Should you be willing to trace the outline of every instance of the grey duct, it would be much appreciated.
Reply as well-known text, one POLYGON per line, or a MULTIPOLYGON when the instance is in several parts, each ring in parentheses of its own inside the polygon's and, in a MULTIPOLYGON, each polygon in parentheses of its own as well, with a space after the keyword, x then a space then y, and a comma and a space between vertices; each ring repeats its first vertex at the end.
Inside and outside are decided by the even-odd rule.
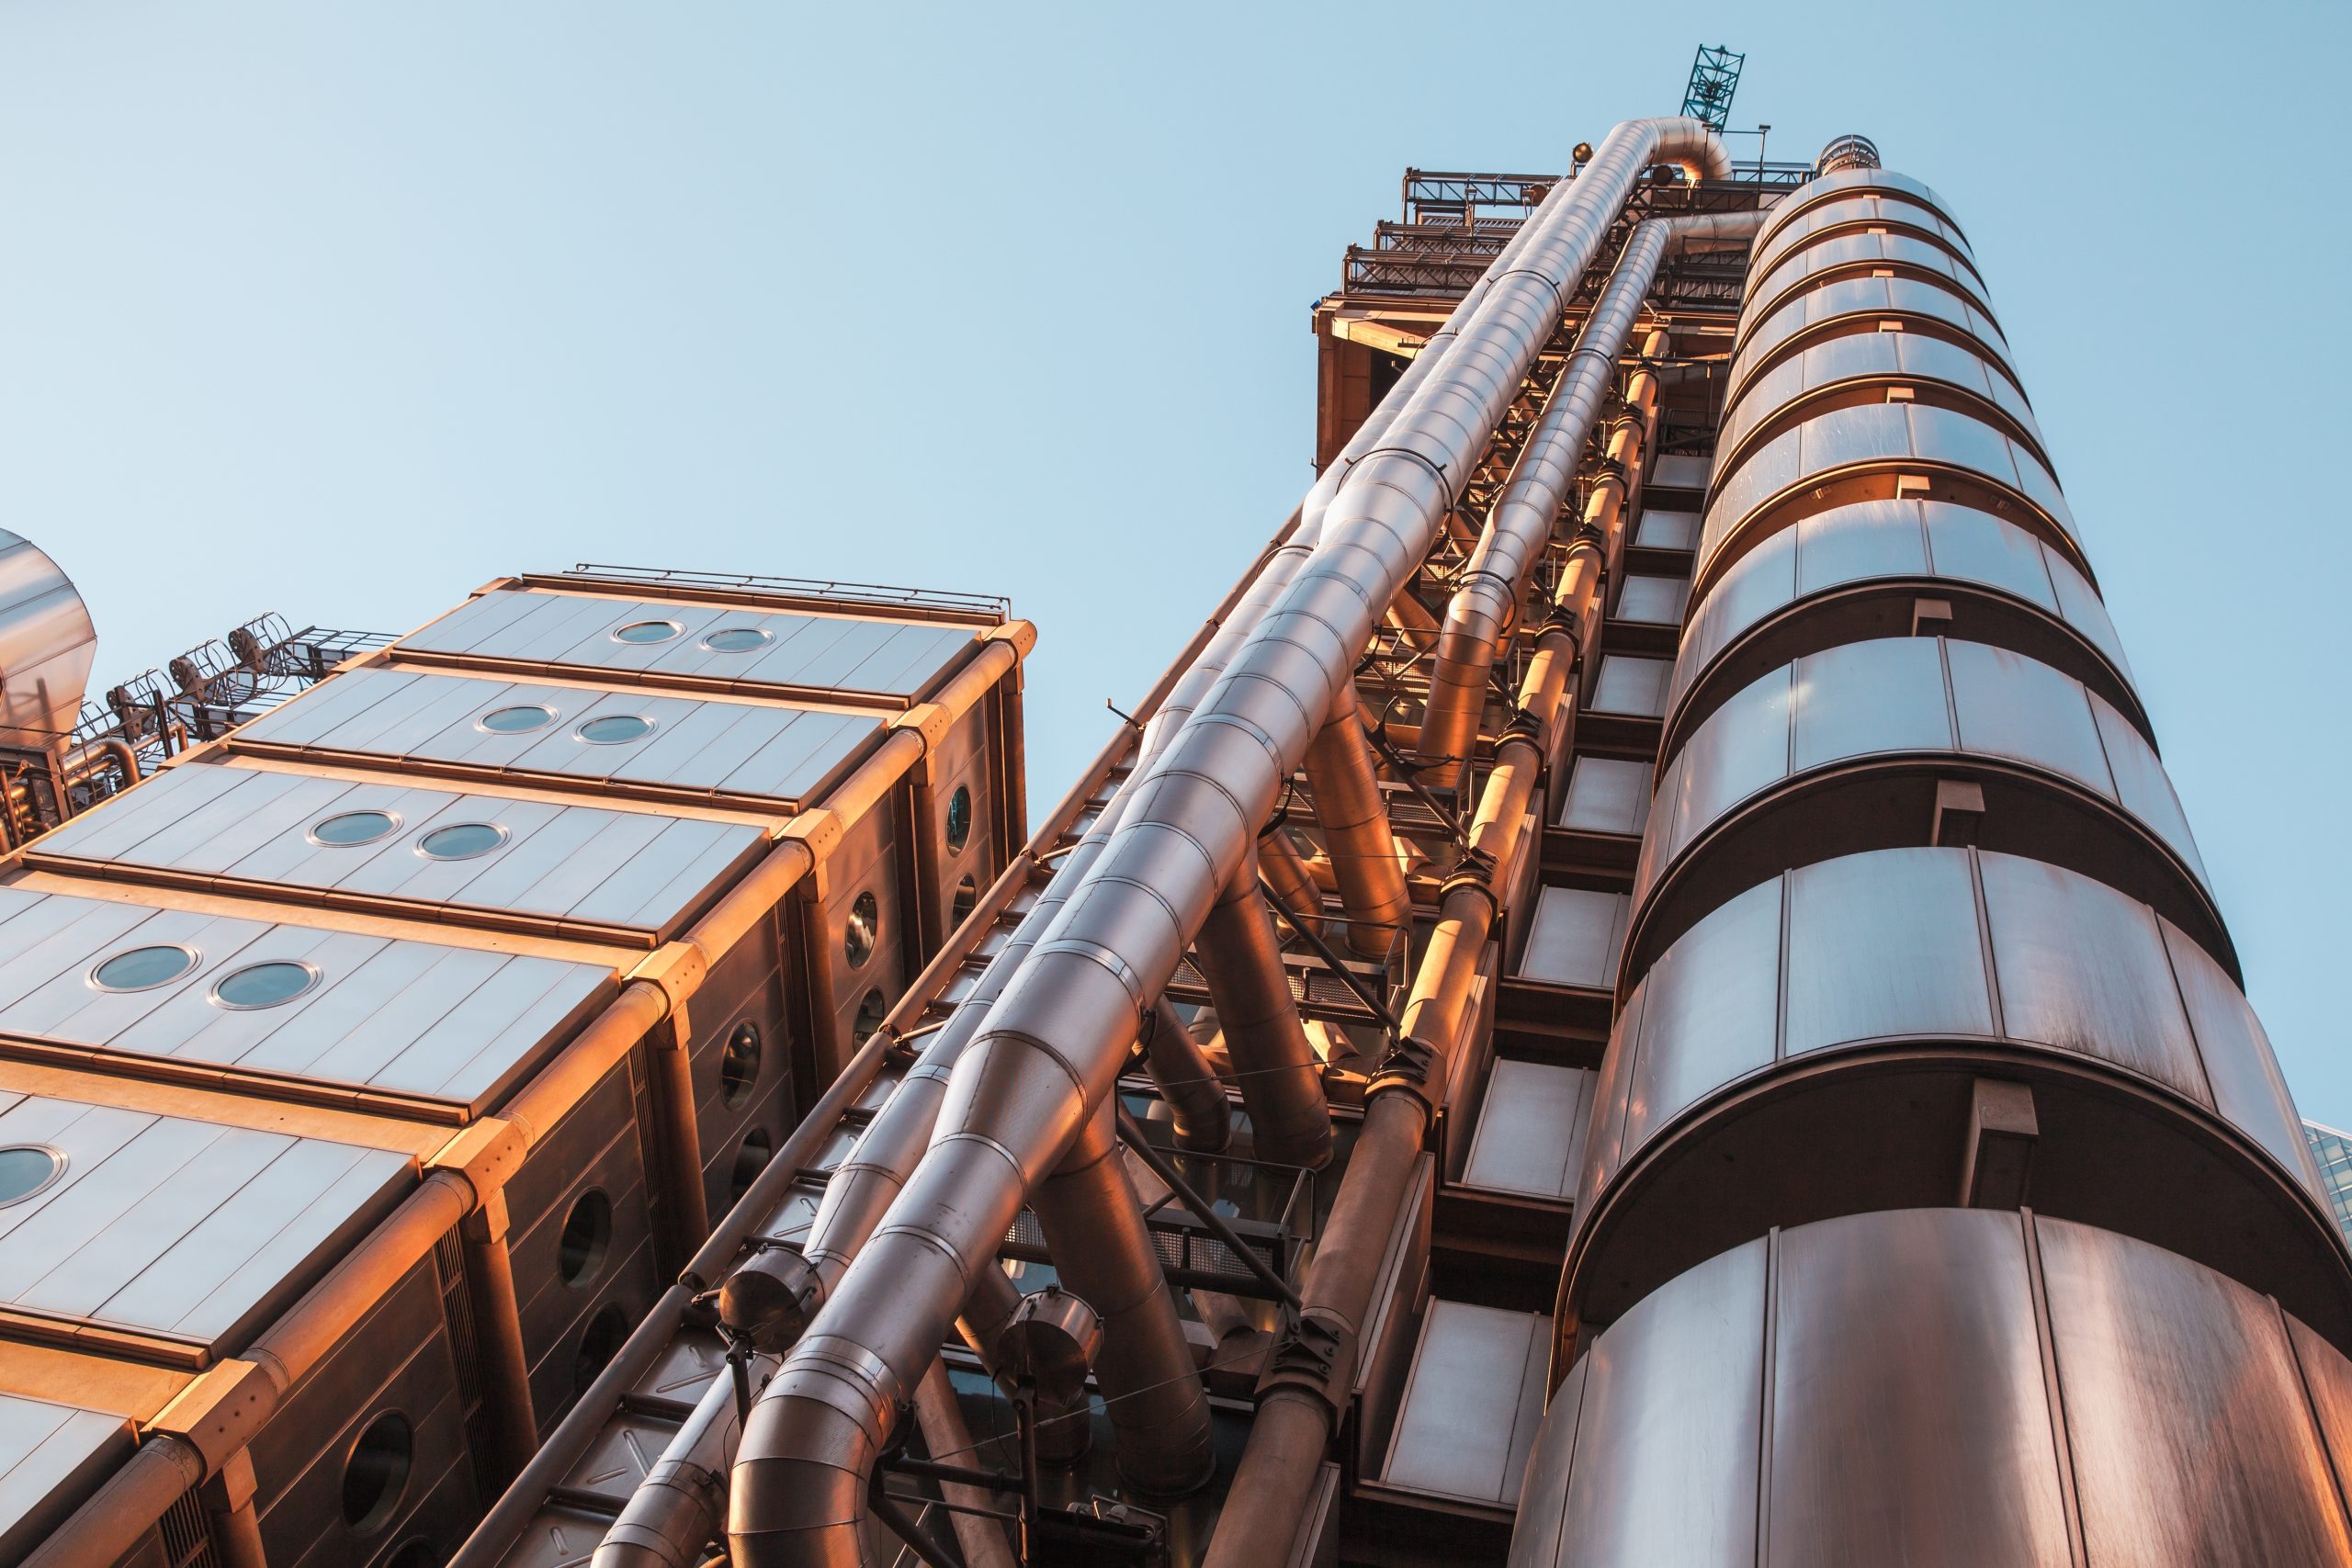
POLYGON ((987 1265, 1029 1192, 1055 1169, 1108 1097, 1140 1023, 1325 719, 1377 618, 1425 554, 1481 449, 1560 318, 1562 305, 1645 169, 1661 161, 1693 161, 1713 176, 1728 172, 1720 146, 1698 121, 1633 120, 1616 128, 1578 178, 1557 186, 1531 221, 1527 243, 1491 269, 1474 311, 1373 447, 1348 468, 1305 558, 1247 632, 1233 638, 1232 660, 1126 790, 1115 830, 1088 835, 1102 846, 956 1065, 930 1146, 869 1242, 756 1404, 734 1467, 728 1520, 730 1551, 739 1568, 780 1564, 863 1564, 865 1483, 904 1402, 933 1359, 978 1268, 987 1265))
POLYGON ((1162 997, 1146 1021, 1142 1041, 1147 1069, 1171 1114, 1179 1146, 1190 1151, 1215 1154, 1229 1146, 1232 1132, 1230 1108, 1224 1085, 1200 1045, 1171 1003, 1162 997))
POLYGON ((1281 957, 1281 949, 1259 880, 1259 856, 1253 841, 1200 927, 1195 942, 1196 957, 1210 989, 1250 1122, 1254 1156, 1278 1163, 1320 1168, 1332 1154, 1332 1133, 1319 1062, 1306 1034, 1281 957))
POLYGON ((1438 788, 1463 789, 1481 730, 1490 671, 1501 653, 1529 574, 1553 538, 1561 509, 1569 495, 1589 434, 1609 395, 1616 366, 1665 255, 1695 241, 1753 238, 1765 215, 1753 211, 1645 221, 1635 226, 1602 293, 1597 299, 1463 571, 1442 623, 1419 750, 1438 767, 1431 781, 1438 788))

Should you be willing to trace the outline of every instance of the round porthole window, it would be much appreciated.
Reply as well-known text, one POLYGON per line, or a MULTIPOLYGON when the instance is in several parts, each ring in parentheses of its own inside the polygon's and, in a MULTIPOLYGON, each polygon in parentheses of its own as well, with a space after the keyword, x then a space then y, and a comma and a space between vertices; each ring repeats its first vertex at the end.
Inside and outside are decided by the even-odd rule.
POLYGON ((763 1056, 763 1035, 758 1022, 747 1021, 738 1025, 729 1037, 720 1060, 719 1077, 722 1102, 728 1109, 739 1109, 749 1100, 757 1082, 763 1056))
POLYGON ((627 1341, 630 1328, 630 1318, 622 1305, 616 1302, 607 1303, 589 1320, 574 1358, 574 1393, 584 1393, 627 1341))
POLYGON ((650 733, 654 728, 653 720, 636 715, 605 715, 590 719, 582 725, 577 732, 580 739, 593 744, 619 744, 637 740, 650 733))
POLYGON ((458 823, 436 829, 424 835, 418 841, 417 851, 428 858, 442 861, 455 861, 479 857, 499 848, 506 840, 506 830, 493 824, 482 823, 458 823))
POLYGON ((388 1412, 379 1415, 363 1431, 345 1462, 342 1489, 342 1515, 346 1525, 362 1535, 381 1529, 397 1511, 412 1468, 413 1438, 408 1420, 397 1412, 388 1412))
POLYGON ((730 1187, 732 1201, 740 1202, 773 1156, 773 1143, 765 1129, 754 1128, 745 1134, 739 1147, 731 1168, 730 1187))
POLYGON ((228 974, 214 985, 211 996, 217 1004, 237 1011, 264 1009, 287 1003, 311 989, 320 980, 320 972, 308 964, 289 961, 271 961, 249 965, 228 974))
POLYGON ((406 1541, 390 1556, 383 1560, 379 1568, 442 1568, 443 1560, 428 1538, 419 1537, 406 1541))
POLYGON ((711 631, 703 640, 703 646, 709 650, 729 653, 751 651, 773 644, 773 635, 764 629, 750 626, 729 626, 711 631))
POLYGON ((888 1004, 881 989, 870 989, 862 1000, 853 1026, 853 1044, 863 1044, 881 1025, 888 1014, 888 1004))
POLYGON ((0 1145, 0 1208, 31 1197, 51 1185, 63 1172, 66 1161, 62 1154, 42 1145, 0 1145))
POLYGON ((959 785, 954 792, 947 806, 944 824, 946 847, 951 853, 960 853, 968 840, 972 825, 972 801, 968 786, 959 785))
POLYGON ((861 967, 871 958, 878 938, 878 902, 871 890, 859 893, 853 903, 845 928, 844 942, 845 953, 851 967, 861 967))
POLYGON ((559 716, 552 709, 537 705, 520 705, 501 707, 486 713, 477 721, 480 728, 497 734, 522 734, 546 728, 559 716))
POLYGON ((559 1241, 559 1272, 565 1285, 577 1289, 591 1281, 601 1269, 610 1247, 613 1226, 612 1203, 602 1190, 592 1188, 576 1198, 566 1216, 559 1241))
POLYGON ((313 842, 331 847, 348 847, 374 842, 391 835, 400 826, 398 818, 385 811, 369 809, 343 812, 323 818, 311 827, 308 835, 313 842))
POLYGON ((154 988, 189 974, 198 964, 198 954, 190 948, 175 944, 159 944, 138 947, 110 955, 94 966, 89 977, 99 989, 115 992, 130 992, 154 988))
POLYGON ((960 880, 954 896, 951 909, 951 929, 957 928, 971 916, 977 907, 978 890, 975 877, 968 874, 960 880))
POLYGON ((627 624, 616 629, 612 634, 614 639, 624 644, 639 645, 660 644, 675 638, 681 635, 683 628, 678 623, 667 620, 647 620, 627 624))

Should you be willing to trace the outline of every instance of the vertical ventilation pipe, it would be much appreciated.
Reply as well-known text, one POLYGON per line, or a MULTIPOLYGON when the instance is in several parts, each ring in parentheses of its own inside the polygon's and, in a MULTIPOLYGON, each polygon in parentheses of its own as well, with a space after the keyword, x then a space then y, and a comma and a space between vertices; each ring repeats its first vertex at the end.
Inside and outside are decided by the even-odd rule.
POLYGON ((1410 914, 1409 896, 1396 841, 1391 830, 1354 685, 1351 662, 1346 678, 1329 700, 1328 716, 1307 749, 1304 761, 1347 919, 1346 945, 1364 956, 1385 957, 1410 914))
POLYGON ((1172 1004, 1162 997, 1146 1021, 1141 1041, 1148 1072, 1171 1114, 1180 1148, 1212 1155, 1228 1147, 1232 1132, 1230 1109, 1224 1086, 1200 1045, 1172 1004))
MULTIPOLYGON (((1207 1568, 1245 1568, 1295 1525, 1352 1384, 1358 1334, 1369 1313, 1386 1247, 1448 1077, 1446 1058, 1465 1025, 1478 968, 1498 909, 1497 888, 1511 886, 1513 866, 1527 847, 1521 831, 1549 750, 1550 734, 1567 710, 1567 682, 1578 651, 1569 628, 1599 598, 1598 544, 1572 552, 1561 608, 1543 635, 1518 696, 1519 718, 1505 731, 1470 823, 1463 863, 1448 883, 1402 1019, 1406 1044, 1385 1064, 1367 1092, 1364 1118, 1304 1290, 1302 1312, 1261 1385, 1259 1413, 1206 1558, 1207 1568)), ((1463 585, 1488 604, 1503 571, 1510 592, 1489 634, 1497 639, 1567 493, 1567 485, 1662 257, 1677 236, 1674 220, 1637 225, 1602 291, 1479 546, 1488 572, 1463 585)), ((1724 220, 1707 219, 1685 231, 1724 235, 1724 220)), ((1638 445, 1614 450, 1638 463, 1638 445)), ((1450 607, 1448 633, 1459 624, 1450 607)))
MULTIPOLYGON (((1698 121, 1630 121, 1616 128, 1580 177, 1557 188, 1533 218, 1528 243, 1496 271, 1438 366, 1339 484, 1306 558, 1234 650, 1231 662, 1127 792, 1120 820, 956 1064, 931 1144, 888 1214, 755 1405, 733 1471, 728 1535, 736 1568, 864 1565, 866 1483, 907 1401, 969 1290, 1031 1192, 1057 1169, 1111 1094, 1137 1029, 1330 711, 1378 617, 1427 553, 1472 466, 1559 321, 1562 307, 1645 169, 1663 160, 1694 162, 1715 176, 1728 171, 1720 145, 1698 121)), ((1170 1380, 1197 1376, 1182 1340, 1170 1380)))
POLYGON ((1253 1155, 1277 1163, 1319 1168, 1331 1158, 1333 1134, 1318 1060, 1306 1036, 1281 957, 1281 949, 1259 880, 1259 853, 1253 841, 1203 922, 1195 941, 1196 956, 1210 989, 1251 1124, 1253 1155))
MULTIPOLYGON (((1532 568, 1551 541, 1589 436, 1607 397, 1616 367, 1658 267, 1668 253, 1692 238, 1727 239, 1752 236, 1762 222, 1762 212, 1645 221, 1634 228, 1492 511, 1445 610, 1419 750, 1437 767, 1433 785, 1456 792, 1464 787, 1479 737, 1490 671, 1499 659, 1532 568)), ((1655 377, 1645 372, 1651 396, 1630 396, 1644 440, 1654 423, 1655 377)), ((1622 451, 1611 450, 1618 467, 1601 485, 1612 512, 1624 494, 1622 451)))

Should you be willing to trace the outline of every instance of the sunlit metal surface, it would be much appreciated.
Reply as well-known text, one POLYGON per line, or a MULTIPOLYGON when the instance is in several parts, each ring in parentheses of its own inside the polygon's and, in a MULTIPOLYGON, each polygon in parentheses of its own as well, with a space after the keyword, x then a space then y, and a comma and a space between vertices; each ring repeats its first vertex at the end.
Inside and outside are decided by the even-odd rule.
POLYGON ((1677 1255, 1770 1212, 1789 1218, 1938 1201, 1957 1189, 1960 1112, 1945 1104, 1972 1071, 2033 1081, 2039 1097, 2106 1094, 2090 1078, 2129 1087, 2133 1111, 2119 1119, 2086 1110, 2060 1162, 2037 1166, 2033 1205, 2153 1236, 2295 1298, 2334 1334, 2352 1296, 2341 1287, 2342 1248, 2322 1208, 2317 1178, 2268 1043, 2250 1007, 2216 962, 2170 921, 2096 881, 2035 860, 1959 848, 1881 851, 1815 863, 1758 886, 1701 919, 1658 958, 1628 996, 1601 1072, 1566 1288, 1570 1301, 1623 1302, 1665 1236, 1677 1255), (1766 1176, 1747 1157, 1797 1125, 1773 1116, 1803 1118, 1808 1161, 1766 1176), (1804 1086, 1770 1115, 1758 1109, 1775 1082, 1804 1086), (2239 1234, 2259 1215, 2267 1241, 2249 1249, 2239 1234), (1628 1186, 1650 1207, 1636 1218, 1621 1213, 1628 1186), (1646 1261, 1619 1264, 1608 1255, 1630 1244, 1646 1261))
MULTIPOLYGON (((2047 857, 2115 878, 2192 927, 2234 967, 2186 818, 2158 759, 2138 728, 2109 702, 2048 665, 1986 644, 1917 636, 1845 643, 1815 652, 1750 682, 1694 726, 1660 776, 1634 879, 1637 926, 1658 920, 1667 897, 1683 901, 1668 923, 1679 931, 1702 911, 1711 894, 1693 886, 1707 857, 1733 852, 1750 865, 1758 847, 1735 823, 1773 807, 1781 813, 1777 859, 1788 865, 1884 842, 1931 841, 1939 828, 1933 781, 1985 778, 2014 789, 2055 788, 2077 814, 2104 806, 2121 817, 2117 831, 2146 835, 2148 853, 2115 861, 2103 840, 2047 844, 2039 807, 2005 798, 1994 802, 1973 840, 2004 848, 2030 845, 2047 857), (1805 805, 1806 787, 1820 800, 1851 791, 1871 777, 1872 804, 1805 805), (1916 776, 1926 795, 1905 794, 1875 777, 1897 770, 1916 776)), ((1638 965, 1656 947, 1646 935, 1634 956, 1638 965)))
POLYGON ((1747 1243, 1667 1284, 1603 1333, 1552 1403, 1530 1470, 1512 1568, 1619 1563, 1892 1562, 2068 1564, 2076 1529, 2092 1562, 2340 1564, 2352 1560, 2337 1492, 2351 1362, 2245 1286, 2150 1244, 2046 1216, 1916 1209, 1832 1220, 1747 1243), (1623 1501, 1598 1519, 1580 1502, 1597 1495, 1623 1501))
POLYGON ((39 750, 74 730, 95 655, 96 637, 88 613, 72 581, 47 554, 17 535, 0 529, 0 745, 39 750))

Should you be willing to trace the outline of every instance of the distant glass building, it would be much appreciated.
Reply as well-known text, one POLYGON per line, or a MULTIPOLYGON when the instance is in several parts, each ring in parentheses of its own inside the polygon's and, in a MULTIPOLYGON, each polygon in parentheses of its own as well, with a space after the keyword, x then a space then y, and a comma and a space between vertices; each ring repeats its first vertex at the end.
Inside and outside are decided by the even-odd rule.
POLYGON ((2304 1122, 2304 1132, 2317 1164, 2338 1225, 2352 1240, 2352 1135, 2318 1123, 2304 1122))

